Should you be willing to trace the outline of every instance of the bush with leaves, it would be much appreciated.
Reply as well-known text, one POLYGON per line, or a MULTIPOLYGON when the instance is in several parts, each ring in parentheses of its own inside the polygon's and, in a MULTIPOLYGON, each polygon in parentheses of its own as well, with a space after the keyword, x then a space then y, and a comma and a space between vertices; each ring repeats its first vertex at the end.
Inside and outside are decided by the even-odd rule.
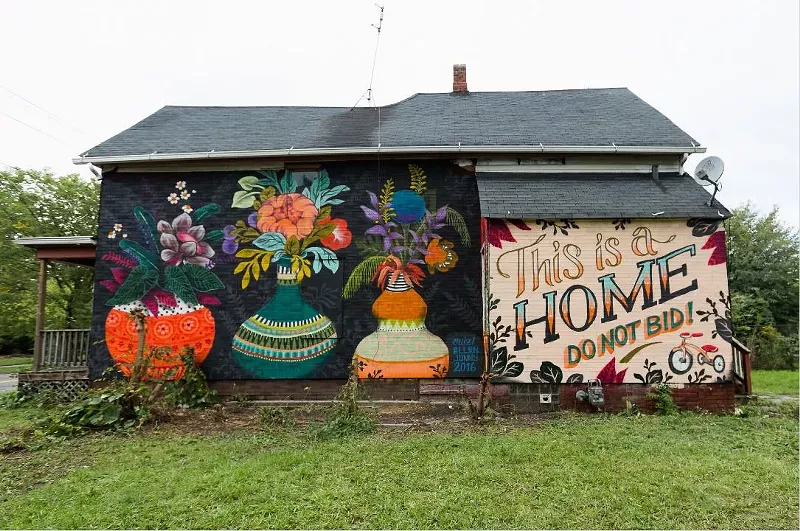
POLYGON ((652 401, 654 410, 657 414, 664 415, 672 415, 676 414, 680 411, 673 397, 673 388, 666 384, 661 384, 653 387, 646 397, 652 401))

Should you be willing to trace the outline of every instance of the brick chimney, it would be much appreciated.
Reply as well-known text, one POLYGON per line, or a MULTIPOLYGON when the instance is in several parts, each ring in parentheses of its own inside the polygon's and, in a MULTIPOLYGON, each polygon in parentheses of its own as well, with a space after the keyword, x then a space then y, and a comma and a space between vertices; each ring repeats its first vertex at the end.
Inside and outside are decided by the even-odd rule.
POLYGON ((466 64, 454 64, 453 67, 453 93, 464 93, 468 92, 466 76, 466 64))

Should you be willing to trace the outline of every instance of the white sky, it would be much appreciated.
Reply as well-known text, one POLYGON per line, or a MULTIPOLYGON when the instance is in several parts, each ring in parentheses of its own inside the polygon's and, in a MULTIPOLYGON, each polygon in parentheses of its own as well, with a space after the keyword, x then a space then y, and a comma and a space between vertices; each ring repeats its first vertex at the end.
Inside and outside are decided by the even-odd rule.
MULTIPOLYGON (((798 226, 800 101, 798 42, 799 9, 797 0, 737 1, 486 1, 387 0, 374 86, 376 102, 389 104, 418 92, 449 92, 452 88, 452 63, 466 63, 470 91, 517 90, 627 86, 727 163, 720 199, 730 208, 750 199, 763 211, 777 203, 787 221, 798 226)), ((71 165, 71 158, 124 129, 167 104, 198 105, 353 105, 368 85, 379 12, 372 0, 326 1, 20 1, 0 0, 0 84, 58 117, 59 121, 0 87, 0 163, 33 168, 51 167, 57 174, 88 170, 71 165), (22 125, 7 116, 21 120, 58 140, 22 125)), ((694 155, 686 168, 691 171, 701 156, 694 155)))

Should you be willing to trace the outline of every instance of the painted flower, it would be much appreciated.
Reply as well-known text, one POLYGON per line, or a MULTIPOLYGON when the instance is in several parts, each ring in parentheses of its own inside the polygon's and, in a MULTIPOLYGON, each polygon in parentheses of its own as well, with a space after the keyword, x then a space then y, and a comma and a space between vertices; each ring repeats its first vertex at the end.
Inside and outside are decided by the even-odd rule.
POLYGON ((123 227, 123 225, 119 223, 115 223, 113 227, 114 231, 118 232, 122 231, 123 227))
POLYGON ((192 217, 185 213, 176 217, 171 224, 164 220, 159 221, 157 227, 160 237, 160 242, 163 248, 161 258, 170 265, 174 265, 185 262, 192 263, 206 267, 210 265, 210 258, 214 256, 215 252, 208 243, 202 241, 205 236, 205 228, 201 225, 192 227, 192 217))
POLYGON ((188 204, 186 204, 181 207, 184 212, 187 213, 187 214, 192 212, 193 210, 193 208, 188 204))
POLYGON ((180 198, 184 200, 188 200, 191 196, 191 192, 190 194, 187 190, 182 190, 180 193, 180 198))
POLYGON ((320 224, 333 223, 337 226, 331 234, 321 239, 320 243, 326 247, 334 251, 348 247, 351 243, 352 239, 352 234, 348 227, 347 221, 343 219, 333 218, 335 219, 327 218, 320 222, 320 224))
POLYGON ((275 232, 283 234, 287 239, 293 236, 301 239, 309 235, 313 230, 315 221, 319 211, 309 198, 297 193, 276 195, 264 202, 258 211, 257 220, 257 227, 262 233, 275 232))
POLYGON ((425 257, 425 262, 428 266, 428 271, 432 274, 437 271, 440 272, 446 272, 452 269, 458 261, 458 256, 453 249, 454 244, 452 242, 435 238, 428 245, 425 257))
POLYGON ((115 239, 116 237, 116 232, 113 230, 112 230, 107 233, 107 237, 110 239, 115 239))
POLYGON ((234 225, 227 225, 223 230, 223 239, 222 250, 227 254, 234 254, 238 249, 238 244, 235 239, 233 232, 236 228, 234 225))
POLYGON ((424 199, 416 192, 412 190, 401 190, 396 192, 392 195, 391 204, 394 214, 394 219, 399 222, 405 224, 413 223, 419 221, 426 214, 426 207, 424 199))
POLYGON ((184 190, 186 187, 186 181, 177 181, 175 187, 176 189, 180 190, 184 190))
POLYGON ((177 204, 179 200, 179 198, 177 194, 175 193, 170 193, 167 199, 171 204, 177 204))

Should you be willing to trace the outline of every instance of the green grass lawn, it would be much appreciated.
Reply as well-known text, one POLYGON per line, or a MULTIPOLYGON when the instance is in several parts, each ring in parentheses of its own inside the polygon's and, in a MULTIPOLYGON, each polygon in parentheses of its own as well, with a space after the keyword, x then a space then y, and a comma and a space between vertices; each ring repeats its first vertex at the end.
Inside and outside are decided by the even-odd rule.
POLYGON ((9 374, 30 371, 32 363, 32 356, 0 356, 0 374, 9 374))
POLYGON ((790 395, 798 396, 800 371, 776 370, 752 370, 752 381, 753 393, 758 395, 765 394, 790 395))
MULTIPOLYGON (((37 451, 0 455, 0 528, 699 528, 798 528, 798 421, 791 417, 765 418, 686 414, 672 417, 643 416, 639 417, 566 415, 522 428, 499 424, 472 428, 463 433, 400 434, 383 432, 372 436, 313 443, 302 432, 238 430, 206 435, 184 435, 168 428, 125 435, 96 435, 55 443, 37 451)), ((20 425, 25 413, 11 413, 5 424, 20 425)))

